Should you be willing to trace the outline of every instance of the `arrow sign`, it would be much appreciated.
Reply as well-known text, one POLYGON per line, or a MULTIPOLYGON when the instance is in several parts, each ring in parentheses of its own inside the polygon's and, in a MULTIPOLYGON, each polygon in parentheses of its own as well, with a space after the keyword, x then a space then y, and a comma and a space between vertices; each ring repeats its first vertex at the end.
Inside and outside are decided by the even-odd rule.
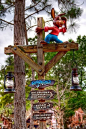
POLYGON ((28 86, 34 88, 40 88, 38 87, 43 88, 54 85, 55 81, 53 80, 34 80, 30 82, 32 83, 28 86))
POLYGON ((40 90, 35 90, 31 91, 29 95, 28 100, 38 100, 42 99, 45 100, 49 100, 53 99, 55 94, 56 94, 56 92, 52 90, 42 90, 44 91, 40 90))
POLYGON ((33 116, 33 120, 43 120, 52 119, 52 113, 34 113, 33 116))
POLYGON ((41 102, 39 103, 33 104, 33 108, 32 106, 33 111, 40 111, 40 110, 44 111, 49 109, 53 107, 53 103, 47 102, 43 103, 41 102))

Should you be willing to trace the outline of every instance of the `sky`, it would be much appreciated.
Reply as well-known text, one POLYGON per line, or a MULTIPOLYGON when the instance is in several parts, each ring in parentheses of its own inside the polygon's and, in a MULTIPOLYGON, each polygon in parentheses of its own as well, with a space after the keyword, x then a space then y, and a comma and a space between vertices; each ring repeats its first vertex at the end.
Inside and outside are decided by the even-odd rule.
MULTIPOLYGON (((61 39, 63 41, 68 41, 68 39, 74 39, 72 40, 76 41, 77 36, 82 35, 80 36, 86 35, 86 0, 81 0, 83 1, 79 0, 76 0, 80 2, 76 3, 81 6, 80 7, 84 10, 83 11, 82 15, 79 19, 75 20, 77 21, 75 22, 79 24, 79 28, 78 28, 76 33, 72 32, 73 33, 66 32, 64 35, 60 34, 59 35, 59 39, 61 39)), ((13 29, 8 27, 6 28, 2 31, 1 29, 0 32, 0 68, 1 70, 1 66, 4 65, 5 65, 5 61, 8 56, 9 55, 5 55, 4 52, 4 48, 10 46, 8 45, 12 45, 14 44, 13 41, 13 34, 14 36, 13 31, 13 29)), ((38 17, 43 16, 43 17, 46 22, 46 18, 48 21, 48 17, 41 13, 40 13, 36 15, 38 17)), ((31 36, 36 34, 34 29, 29 35, 28 37, 33 37, 31 36)), ((52 7, 54 7, 57 12, 57 8, 59 6, 55 3, 54 2, 52 7)), ((9 15, 7 20, 10 20, 8 21, 12 20, 13 16, 11 16, 9 15)))

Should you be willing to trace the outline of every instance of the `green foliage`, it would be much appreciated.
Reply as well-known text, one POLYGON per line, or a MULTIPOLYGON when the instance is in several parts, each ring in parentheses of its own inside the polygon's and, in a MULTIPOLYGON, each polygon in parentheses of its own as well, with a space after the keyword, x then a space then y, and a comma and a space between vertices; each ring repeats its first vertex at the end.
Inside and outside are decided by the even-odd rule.
POLYGON ((4 6, 2 5, 0 5, 0 10, 1 12, 4 8, 4 6))
POLYGON ((81 16, 82 12, 83 11, 79 8, 74 7, 76 8, 74 8, 73 6, 70 10, 68 10, 67 14, 67 18, 75 19, 81 16))
MULTIPOLYGON (((31 108, 31 104, 29 100, 27 100, 30 92, 31 90, 31 89, 27 84, 25 88, 25 91, 26 95, 25 93, 26 101, 26 110, 30 109, 31 108)), ((30 83, 29 81, 28 85, 30 83)))
POLYGON ((33 37, 35 38, 29 38, 28 40, 28 44, 31 45, 37 45, 37 36, 33 37))
POLYGON ((65 95, 69 97, 65 110, 65 113, 66 117, 72 116, 73 115, 72 112, 73 114, 75 110, 81 107, 83 111, 84 110, 85 112, 86 108, 86 102, 85 104, 86 98, 86 91, 80 91, 76 92, 71 92, 65 95))
POLYGON ((11 0, 6 0, 6 4, 11 4, 11 0))
MULTIPOLYGON (((4 6, 0 4, 0 17, 5 16, 4 11, 4 6)), ((0 24, 2 24, 2 21, 0 19, 0 24)))

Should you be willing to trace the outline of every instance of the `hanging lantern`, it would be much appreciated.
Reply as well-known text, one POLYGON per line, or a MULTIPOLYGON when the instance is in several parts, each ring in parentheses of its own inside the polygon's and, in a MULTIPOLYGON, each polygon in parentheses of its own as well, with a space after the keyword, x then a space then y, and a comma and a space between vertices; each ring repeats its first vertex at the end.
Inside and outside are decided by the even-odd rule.
POLYGON ((82 90, 80 86, 79 85, 79 80, 78 75, 77 68, 73 68, 72 71, 72 85, 70 89, 70 90, 75 91, 81 91, 82 90))
POLYGON ((4 83, 4 90, 5 88, 4 93, 15 93, 15 78, 13 74, 11 73, 13 72, 8 72, 6 76, 5 74, 4 83))

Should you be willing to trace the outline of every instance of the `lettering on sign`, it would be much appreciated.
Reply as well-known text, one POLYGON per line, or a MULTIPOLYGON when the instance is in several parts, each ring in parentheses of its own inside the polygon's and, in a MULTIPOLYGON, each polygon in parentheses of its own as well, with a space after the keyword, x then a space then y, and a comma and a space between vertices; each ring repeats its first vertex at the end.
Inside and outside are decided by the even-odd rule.
POLYGON ((33 116, 33 120, 43 120, 52 119, 52 113, 34 113, 33 116))
POLYGON ((46 88, 45 87, 54 85, 55 81, 53 80, 34 80, 30 82, 32 83, 28 86, 34 88, 40 88, 38 87, 42 88, 46 88))
POLYGON ((33 111, 40 111, 40 110, 44 111, 49 109, 53 107, 53 103, 47 102, 43 103, 41 102, 39 103, 33 104, 33 108, 32 106, 33 111))
POLYGON ((40 90, 34 90, 32 91, 31 91, 29 95, 28 100, 41 100, 39 99, 49 100, 53 99, 55 94, 56 94, 56 92, 52 90, 42 90, 44 91, 40 90))

